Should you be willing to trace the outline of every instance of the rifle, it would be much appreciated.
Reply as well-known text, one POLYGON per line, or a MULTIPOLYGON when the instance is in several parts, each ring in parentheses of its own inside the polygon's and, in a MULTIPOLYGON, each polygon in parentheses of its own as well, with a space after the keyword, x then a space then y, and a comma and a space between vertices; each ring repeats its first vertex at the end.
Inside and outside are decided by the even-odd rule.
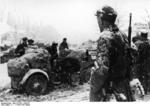
MULTIPOLYGON (((129 65, 128 69, 129 67, 128 71, 129 69, 129 74, 131 72, 132 68, 132 58, 133 60, 132 55, 131 42, 131 38, 132 28, 131 24, 132 20, 132 13, 130 13, 129 20, 128 34, 128 40, 130 48, 128 52, 128 57, 130 58, 129 65)), ((130 88, 130 85, 128 84, 126 84, 127 95, 128 101, 135 101, 135 99, 132 92, 130 88)), ((130 77, 130 79, 131 79, 131 78, 130 77)), ((128 80, 129 80, 129 79, 128 78, 128 80)), ((127 80, 127 82, 128 82, 128 81, 127 80)))
POLYGON ((132 28, 131 24, 132 18, 132 13, 130 13, 129 22, 128 35, 128 39, 130 47, 131 47, 131 38, 132 28))

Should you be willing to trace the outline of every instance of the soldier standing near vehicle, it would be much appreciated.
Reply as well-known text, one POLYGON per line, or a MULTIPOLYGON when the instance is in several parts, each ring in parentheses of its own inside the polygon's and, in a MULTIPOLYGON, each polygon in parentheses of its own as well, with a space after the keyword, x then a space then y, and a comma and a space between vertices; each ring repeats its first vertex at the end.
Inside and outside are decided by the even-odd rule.
POLYGON ((90 101, 107 101, 106 96, 107 98, 107 94, 111 93, 115 94, 119 94, 123 93, 126 97, 127 99, 124 98, 124 100, 129 101, 133 101, 134 99, 132 96, 131 92, 130 92, 129 81, 131 77, 129 70, 129 66, 131 61, 129 55, 128 56, 128 51, 130 48, 127 36, 119 30, 117 26, 114 24, 116 19, 117 15, 116 11, 111 7, 109 6, 104 6, 101 11, 97 11, 97 13, 96 14, 99 26, 101 32, 100 37, 97 42, 98 43, 97 48, 97 57, 95 63, 95 67, 92 68, 90 83, 90 101))
POLYGON ((52 68, 55 68, 53 66, 55 66, 54 63, 55 60, 58 59, 58 53, 57 49, 58 43, 54 42, 53 42, 49 50, 50 55, 51 53, 51 58, 50 62, 52 66, 52 68))
POLYGON ((27 41, 29 40, 27 39, 29 38, 26 37, 22 38, 21 42, 22 41, 21 43, 20 41, 20 43, 17 47, 15 51, 16 55, 20 57, 21 56, 25 54, 25 50, 28 46, 27 41))
POLYGON ((59 47, 59 56, 61 57, 65 57, 68 53, 67 49, 68 50, 69 49, 67 41, 67 38, 64 38, 62 42, 59 47))
POLYGON ((146 31, 143 32, 142 31, 140 36, 136 36, 133 38, 134 44, 135 44, 137 48, 138 54, 136 61, 136 64, 138 68, 137 74, 139 78, 139 80, 143 83, 141 84, 145 87, 144 88, 146 94, 149 90, 149 84, 148 84, 150 80, 150 73, 149 69, 150 71, 150 65, 149 67, 150 61, 150 42, 148 38, 148 32, 144 32, 146 31))
POLYGON ((66 50, 64 49, 69 49, 67 41, 67 38, 64 38, 62 42, 59 47, 59 51, 66 50))
POLYGON ((146 42, 149 41, 148 38, 148 32, 143 31, 142 30, 140 35, 137 35, 132 38, 132 40, 138 50, 140 44, 141 44, 146 41, 146 42))

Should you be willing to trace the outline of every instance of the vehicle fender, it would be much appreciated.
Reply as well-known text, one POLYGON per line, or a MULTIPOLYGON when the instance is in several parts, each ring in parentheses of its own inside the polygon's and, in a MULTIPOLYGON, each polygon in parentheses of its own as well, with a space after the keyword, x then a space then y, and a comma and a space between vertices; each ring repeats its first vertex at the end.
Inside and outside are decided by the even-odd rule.
POLYGON ((47 73, 40 69, 30 69, 24 76, 21 81, 20 84, 23 85, 31 75, 39 73, 40 74, 44 75, 47 79, 49 82, 49 77, 47 73))

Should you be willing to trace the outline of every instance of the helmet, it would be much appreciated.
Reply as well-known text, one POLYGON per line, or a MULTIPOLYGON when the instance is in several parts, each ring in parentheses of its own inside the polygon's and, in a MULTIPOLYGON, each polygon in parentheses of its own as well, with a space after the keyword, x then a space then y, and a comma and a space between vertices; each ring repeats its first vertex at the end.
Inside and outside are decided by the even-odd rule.
POLYGON ((148 37, 148 33, 141 33, 141 37, 145 38, 146 40, 148 37))
POLYGON ((67 40, 67 38, 63 38, 63 40, 67 40))
POLYGON ((117 12, 111 7, 109 6, 105 6, 101 9, 103 10, 97 11, 96 16, 100 16, 102 20, 109 21, 107 22, 114 23, 115 21, 117 16, 117 12))
POLYGON ((28 43, 33 44, 34 42, 34 40, 33 39, 29 39, 28 42, 28 43))
POLYGON ((23 37, 22 39, 23 41, 27 41, 29 39, 27 37, 23 37))
POLYGON ((52 43, 53 47, 54 45, 57 46, 59 44, 54 41, 52 43))
POLYGON ((141 37, 147 39, 148 38, 148 34, 147 30, 141 30, 141 37))

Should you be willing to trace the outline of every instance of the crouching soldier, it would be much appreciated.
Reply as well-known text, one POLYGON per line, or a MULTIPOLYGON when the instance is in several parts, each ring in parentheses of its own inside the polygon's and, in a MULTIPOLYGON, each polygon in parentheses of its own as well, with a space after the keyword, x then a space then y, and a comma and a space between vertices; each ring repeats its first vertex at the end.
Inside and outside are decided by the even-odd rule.
POLYGON ((92 69, 90 83, 90 101, 109 101, 111 96, 114 96, 117 101, 134 101, 133 95, 132 95, 129 82, 130 82, 131 78, 130 66, 131 64, 131 59, 128 53, 129 48, 130 49, 127 37, 124 33, 120 31, 118 27, 114 24, 116 19, 117 15, 116 11, 111 7, 109 6, 104 6, 101 11, 97 11, 96 15, 101 33, 99 38, 97 42, 98 43, 97 48, 97 57, 95 63, 94 62, 95 66, 92 69))

